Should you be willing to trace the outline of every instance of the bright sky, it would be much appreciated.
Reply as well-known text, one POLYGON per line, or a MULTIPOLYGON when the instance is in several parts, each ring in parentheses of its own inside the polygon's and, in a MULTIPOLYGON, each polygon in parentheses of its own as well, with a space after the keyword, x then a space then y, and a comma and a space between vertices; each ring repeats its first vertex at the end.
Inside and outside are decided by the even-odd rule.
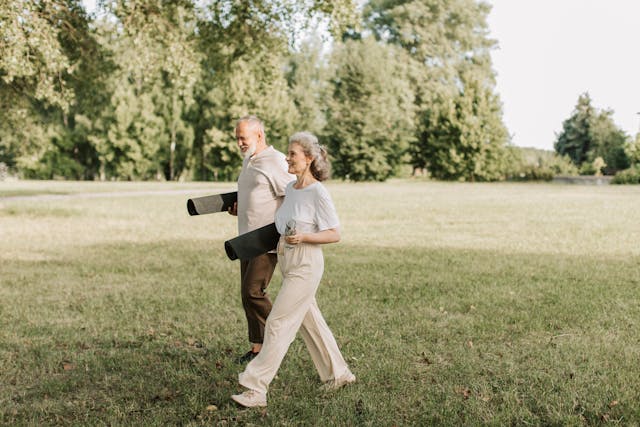
POLYGON ((640 0, 484 0, 494 6, 488 20, 492 38, 497 39, 500 48, 492 53, 494 69, 497 73, 497 89, 503 102, 504 120, 515 145, 548 149, 552 149, 556 134, 562 130, 562 122, 570 116, 581 93, 589 92, 594 107, 601 109, 612 109, 614 122, 630 135, 636 135, 640 126, 640 65, 640 0))

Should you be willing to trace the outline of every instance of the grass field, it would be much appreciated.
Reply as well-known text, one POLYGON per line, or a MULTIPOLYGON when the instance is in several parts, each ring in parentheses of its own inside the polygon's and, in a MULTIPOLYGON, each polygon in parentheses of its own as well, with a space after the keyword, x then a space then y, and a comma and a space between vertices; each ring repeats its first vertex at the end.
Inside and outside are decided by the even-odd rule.
MULTIPOLYGON (((185 206, 188 197, 233 189, 235 184, 79 183, 38 182, 0 183, 0 425, 360 425, 383 426, 434 425, 640 425, 640 188, 628 186, 585 187, 544 184, 467 184, 397 181, 382 184, 328 183, 343 224, 343 241, 325 248, 326 272, 318 293, 319 304, 358 382, 331 395, 318 392, 320 383, 301 339, 295 340, 270 390, 268 410, 240 410, 228 398, 239 389, 234 358, 247 349, 245 324, 239 296, 239 264, 226 259, 222 243, 235 235, 235 218, 225 214, 188 217, 185 206)), ((281 277, 277 274, 269 290, 276 297, 281 277)))

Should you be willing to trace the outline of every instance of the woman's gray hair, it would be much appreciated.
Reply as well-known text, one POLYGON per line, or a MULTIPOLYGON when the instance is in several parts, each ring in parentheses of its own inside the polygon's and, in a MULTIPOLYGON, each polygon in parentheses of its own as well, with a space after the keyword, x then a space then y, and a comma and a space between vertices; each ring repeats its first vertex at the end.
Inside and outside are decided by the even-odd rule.
POLYGON ((310 166, 310 171, 317 181, 326 181, 330 176, 330 164, 328 160, 327 150, 324 146, 320 145, 316 136, 309 132, 304 131, 302 132, 298 132, 292 135, 289 140, 289 144, 297 143, 301 147, 305 155, 314 158, 310 166))

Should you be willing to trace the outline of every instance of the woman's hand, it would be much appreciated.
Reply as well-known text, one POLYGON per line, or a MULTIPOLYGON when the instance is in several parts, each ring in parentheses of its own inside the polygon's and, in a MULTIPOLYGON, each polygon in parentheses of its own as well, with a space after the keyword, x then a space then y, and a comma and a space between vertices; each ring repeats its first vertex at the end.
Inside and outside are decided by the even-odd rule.
POLYGON ((325 244, 338 242, 340 239, 340 234, 338 229, 328 229, 323 231, 315 233, 307 233, 309 234, 302 233, 289 236, 285 236, 285 242, 289 244, 309 243, 316 244, 325 244))
POLYGON ((296 244, 303 243, 304 241, 304 234, 300 233, 300 234, 291 235, 289 236, 285 236, 285 241, 286 243, 295 245, 296 244))

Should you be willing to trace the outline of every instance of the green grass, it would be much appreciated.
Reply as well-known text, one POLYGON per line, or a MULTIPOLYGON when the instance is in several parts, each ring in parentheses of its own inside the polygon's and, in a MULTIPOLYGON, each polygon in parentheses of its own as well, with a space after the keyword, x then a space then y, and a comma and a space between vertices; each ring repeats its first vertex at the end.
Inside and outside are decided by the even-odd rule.
MULTIPOLYGON (((268 410, 241 410, 230 402, 229 395, 239 391, 234 357, 247 350, 245 323, 240 302, 238 263, 226 259, 222 242, 235 235, 235 219, 225 214, 188 217, 185 206, 186 198, 235 187, 231 184, 57 183, 0 183, 0 194, 12 194, 12 185, 27 193, 67 192, 72 197, 0 199, 0 424, 7 425, 474 425, 640 425, 640 300, 640 226, 640 189, 633 187, 585 187, 544 184, 459 184, 395 181, 384 184, 328 183, 343 224, 343 242, 325 247, 326 272, 318 294, 319 304, 358 382, 329 396, 318 391, 319 381, 301 339, 295 340, 270 390, 268 410), (182 193, 135 194, 148 190, 186 190, 182 193), (76 193, 112 192, 104 197, 84 197, 76 193)), ((281 275, 276 274, 269 293, 277 295, 281 275)))

